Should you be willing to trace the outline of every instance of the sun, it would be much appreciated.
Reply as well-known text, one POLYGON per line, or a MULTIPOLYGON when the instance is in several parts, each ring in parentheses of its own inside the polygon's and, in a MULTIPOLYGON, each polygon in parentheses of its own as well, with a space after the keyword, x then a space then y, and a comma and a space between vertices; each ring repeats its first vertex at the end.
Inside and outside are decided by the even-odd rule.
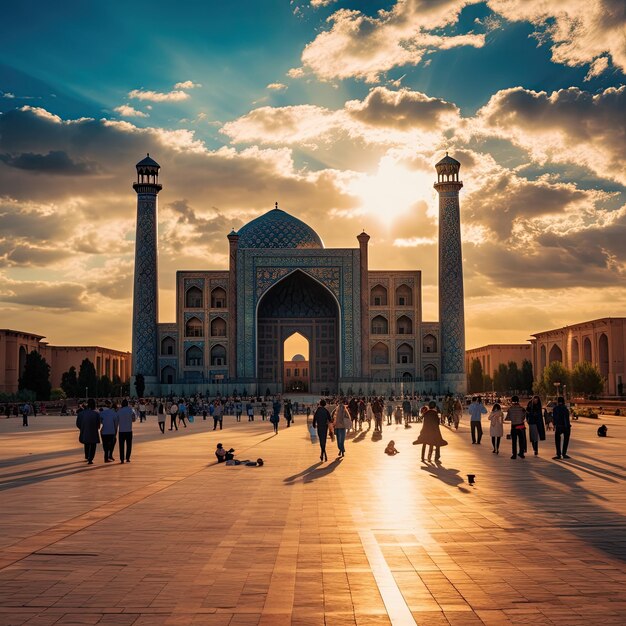
POLYGON ((385 224, 391 223, 403 216, 407 215, 417 202, 425 202, 429 207, 433 204, 432 175, 422 170, 411 170, 392 156, 388 155, 380 160, 377 171, 372 174, 365 174, 352 182, 350 192, 361 199, 361 208, 364 213, 375 217, 385 224))

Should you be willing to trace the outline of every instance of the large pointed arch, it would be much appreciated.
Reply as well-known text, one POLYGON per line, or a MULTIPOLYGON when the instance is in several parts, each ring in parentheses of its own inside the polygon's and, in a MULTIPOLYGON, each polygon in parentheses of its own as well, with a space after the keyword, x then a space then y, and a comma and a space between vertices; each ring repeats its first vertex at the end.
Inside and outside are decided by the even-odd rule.
POLYGON ((256 310, 256 376, 262 388, 281 385, 283 377, 282 365, 284 361, 284 340, 297 331, 309 341, 310 353, 310 374, 311 392, 316 393, 325 390, 336 390, 342 373, 340 306, 334 293, 317 279, 301 269, 294 269, 265 291, 257 303, 256 310))

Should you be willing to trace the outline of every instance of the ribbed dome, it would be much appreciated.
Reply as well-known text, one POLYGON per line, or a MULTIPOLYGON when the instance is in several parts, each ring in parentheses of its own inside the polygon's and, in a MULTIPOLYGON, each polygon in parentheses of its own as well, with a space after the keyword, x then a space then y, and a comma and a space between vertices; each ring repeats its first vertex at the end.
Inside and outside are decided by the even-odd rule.
POLYGON ((239 237, 238 248, 286 248, 309 249, 320 249, 324 247, 322 241, 315 231, 301 220, 279 209, 275 208, 245 225, 238 232, 239 237))

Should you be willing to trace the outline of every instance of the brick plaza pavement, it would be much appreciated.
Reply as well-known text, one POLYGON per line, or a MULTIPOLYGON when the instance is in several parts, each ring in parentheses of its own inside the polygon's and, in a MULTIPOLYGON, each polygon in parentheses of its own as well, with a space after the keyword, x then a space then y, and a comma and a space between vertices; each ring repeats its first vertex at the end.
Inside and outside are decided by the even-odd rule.
POLYGON ((625 418, 606 417, 610 438, 596 438, 597 420, 574 422, 570 461, 555 462, 552 441, 542 442, 540 456, 512 461, 506 439, 498 456, 492 454, 488 435, 480 446, 471 445, 466 420, 458 432, 444 430, 443 467, 420 464, 418 447, 410 445, 420 428, 386 427, 380 442, 367 433, 348 439, 345 459, 335 461, 336 447, 329 442, 329 463, 320 464, 318 448, 310 443, 302 416, 293 427, 272 435, 270 423, 225 420, 225 429, 216 435, 202 419, 186 429, 160 435, 154 417, 136 426, 132 463, 103 465, 100 445, 94 466, 86 466, 72 418, 37 417, 26 430, 19 419, 0 420, 0 624, 216 625, 223 626, 418 624, 424 626, 487 624, 575 625, 626 624, 626 470, 624 458, 625 418), (264 468, 215 466, 213 452, 218 441, 238 450, 240 458, 265 458, 264 468), (392 459, 382 453, 391 438, 401 453, 392 459), (476 473, 476 486, 468 486, 466 474, 476 473))

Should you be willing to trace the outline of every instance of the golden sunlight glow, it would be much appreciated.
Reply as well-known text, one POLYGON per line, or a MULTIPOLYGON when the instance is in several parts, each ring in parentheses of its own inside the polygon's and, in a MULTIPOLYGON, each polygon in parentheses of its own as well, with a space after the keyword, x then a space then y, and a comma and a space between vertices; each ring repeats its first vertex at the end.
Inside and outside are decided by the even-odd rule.
POLYGON ((381 159, 377 172, 372 175, 366 175, 352 182, 348 191, 361 199, 361 207, 364 212, 380 219, 383 223, 387 223, 409 212, 411 208, 419 201, 424 201, 430 206, 433 202, 432 186, 434 181, 432 173, 419 170, 410 170, 390 154, 381 159))
POLYGON ((284 343, 284 361, 291 361, 295 355, 299 354, 304 356, 305 360, 309 362, 309 341, 304 336, 297 332, 286 339, 284 343))

